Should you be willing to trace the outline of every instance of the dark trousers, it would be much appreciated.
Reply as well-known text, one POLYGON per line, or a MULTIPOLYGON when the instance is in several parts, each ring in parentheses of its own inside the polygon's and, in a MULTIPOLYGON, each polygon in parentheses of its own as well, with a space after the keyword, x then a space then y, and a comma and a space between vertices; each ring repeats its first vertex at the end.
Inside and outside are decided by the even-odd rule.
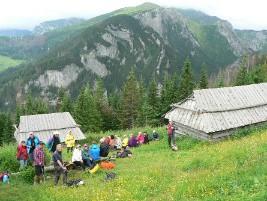
POLYGON ((73 164, 74 162, 75 166, 82 167, 84 171, 85 167, 84 163, 80 162, 82 161, 74 161, 73 164))
POLYGON ((67 170, 63 170, 61 167, 57 166, 55 166, 54 179, 54 184, 57 185, 60 178, 61 174, 63 174, 63 184, 66 184, 67 182, 67 170))
POLYGON ((94 162, 89 159, 83 159, 84 164, 85 166, 91 168, 94 164, 92 163, 94 162))
POLYGON ((69 151, 73 152, 73 147, 67 147, 67 153, 69 153, 69 151))

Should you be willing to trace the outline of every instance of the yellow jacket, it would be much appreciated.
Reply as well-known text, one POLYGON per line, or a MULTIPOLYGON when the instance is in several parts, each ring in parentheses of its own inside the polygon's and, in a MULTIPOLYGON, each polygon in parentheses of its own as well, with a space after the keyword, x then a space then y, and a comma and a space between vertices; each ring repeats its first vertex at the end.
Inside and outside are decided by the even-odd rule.
POLYGON ((67 134, 65 139, 65 143, 67 146, 68 147, 74 147, 75 145, 75 137, 74 136, 71 132, 67 134))
POLYGON ((128 146, 128 143, 129 139, 128 138, 124 138, 122 142, 122 146, 124 147, 128 146))

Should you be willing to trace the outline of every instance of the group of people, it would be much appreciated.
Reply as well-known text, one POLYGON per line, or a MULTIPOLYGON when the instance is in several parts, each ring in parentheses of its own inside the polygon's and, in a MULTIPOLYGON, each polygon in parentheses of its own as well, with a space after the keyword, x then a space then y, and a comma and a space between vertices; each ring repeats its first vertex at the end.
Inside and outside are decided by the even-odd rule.
MULTIPOLYGON (((121 138, 117 136, 111 135, 100 139, 99 144, 94 141, 90 147, 86 143, 82 146, 79 144, 75 145, 76 140, 74 136, 71 131, 67 134, 64 141, 67 148, 67 153, 72 153, 71 162, 75 167, 80 167, 84 170, 87 168, 92 169, 100 159, 102 157, 107 157, 111 151, 116 151, 116 157, 123 158, 132 156, 132 152, 130 150, 131 147, 137 147, 143 144, 149 144, 150 141, 159 140, 159 134, 154 130, 152 134, 147 134, 147 132, 140 132, 136 135, 132 134, 129 137, 125 135, 121 138)), ((65 164, 63 163, 62 152, 62 146, 59 132, 54 132, 52 137, 51 137, 46 144, 31 132, 28 137, 27 141, 23 141, 18 145, 17 152, 17 158, 20 164, 20 171, 28 165, 28 160, 35 168, 35 172, 34 183, 40 183, 44 181, 45 152, 44 151, 46 145, 47 149, 51 152, 52 156, 52 160, 54 168, 54 184, 57 185, 59 181, 61 175, 63 175, 63 184, 66 184, 67 180, 67 175, 68 171, 65 164)))

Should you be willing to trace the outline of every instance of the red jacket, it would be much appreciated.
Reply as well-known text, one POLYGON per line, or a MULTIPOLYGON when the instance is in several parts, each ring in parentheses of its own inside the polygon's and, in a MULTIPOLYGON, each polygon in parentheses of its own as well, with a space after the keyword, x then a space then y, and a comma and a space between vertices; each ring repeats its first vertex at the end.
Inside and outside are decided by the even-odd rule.
POLYGON ((19 145, 17 148, 17 154, 16 155, 18 160, 27 160, 28 159, 27 146, 19 145))
POLYGON ((173 133, 174 128, 172 124, 170 123, 167 125, 168 135, 172 135, 173 133))

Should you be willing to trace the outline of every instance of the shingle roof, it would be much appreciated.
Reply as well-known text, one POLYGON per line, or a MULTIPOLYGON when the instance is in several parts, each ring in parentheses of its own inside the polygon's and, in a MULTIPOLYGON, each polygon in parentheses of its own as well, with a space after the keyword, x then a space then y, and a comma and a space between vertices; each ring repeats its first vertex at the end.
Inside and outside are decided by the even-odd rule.
POLYGON ((26 140, 28 137, 29 132, 34 132, 40 139, 41 140, 45 142, 52 136, 54 131, 59 131, 61 140, 62 142, 65 141, 65 138, 68 132, 71 130, 74 135, 76 140, 86 139, 85 138, 85 137, 81 130, 80 131, 79 125, 77 125, 72 116, 68 112, 64 112, 62 113, 40 114, 36 115, 22 116, 20 118, 20 123, 18 129, 15 133, 14 135, 17 141, 19 142, 22 140, 26 140))
POLYGON ((169 119, 194 129, 208 133, 210 133, 241 127, 248 125, 267 121, 267 83, 263 83, 261 84, 255 84, 243 86, 230 87, 210 89, 196 90, 193 93, 189 98, 179 103, 173 105, 173 109, 166 114, 165 118, 169 119))

